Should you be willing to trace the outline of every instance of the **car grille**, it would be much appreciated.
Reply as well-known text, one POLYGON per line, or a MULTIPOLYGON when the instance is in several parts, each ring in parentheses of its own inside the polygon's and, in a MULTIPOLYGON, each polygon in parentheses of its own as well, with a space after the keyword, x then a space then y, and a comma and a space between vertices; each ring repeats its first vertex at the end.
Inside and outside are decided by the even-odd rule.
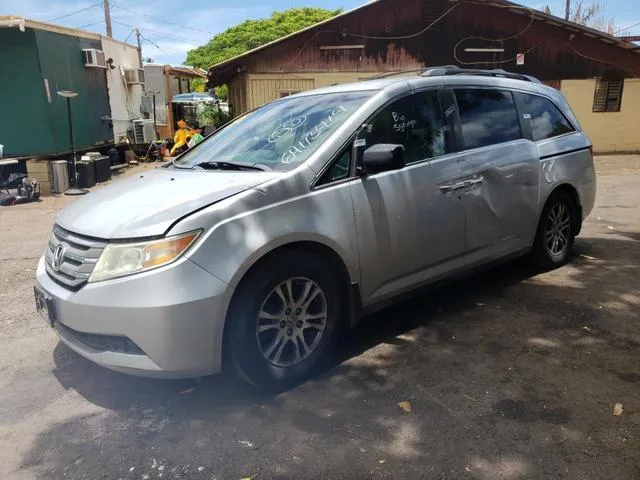
POLYGON ((61 228, 55 224, 45 252, 45 265, 48 275, 58 283, 70 289, 76 290, 82 287, 87 281, 99 257, 108 242, 75 234, 61 228))
POLYGON ((112 352, 139 355, 145 355, 144 351, 135 343, 127 337, 86 333, 77 331, 57 321, 55 327, 60 333, 65 338, 72 342, 81 344, 93 350, 101 352, 112 352))

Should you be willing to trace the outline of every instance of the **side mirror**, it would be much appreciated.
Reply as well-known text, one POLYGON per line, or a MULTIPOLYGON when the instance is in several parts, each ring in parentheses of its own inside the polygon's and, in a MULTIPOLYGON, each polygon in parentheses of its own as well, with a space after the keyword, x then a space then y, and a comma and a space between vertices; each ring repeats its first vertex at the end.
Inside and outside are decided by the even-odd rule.
POLYGON ((404 146, 397 144, 376 144, 366 149, 363 154, 361 165, 357 172, 363 176, 369 174, 385 171, 401 169, 405 166, 404 155, 404 146))

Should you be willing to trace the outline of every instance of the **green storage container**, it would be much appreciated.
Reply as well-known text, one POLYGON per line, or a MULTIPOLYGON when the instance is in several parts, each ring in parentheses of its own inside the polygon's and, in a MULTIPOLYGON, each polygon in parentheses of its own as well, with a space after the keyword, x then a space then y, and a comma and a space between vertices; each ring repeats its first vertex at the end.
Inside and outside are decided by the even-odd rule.
POLYGON ((82 49, 101 49, 100 41, 56 32, 26 28, 24 33, 17 28, 0 28, 0 141, 4 146, 4 156, 52 156, 64 154, 70 151, 66 100, 55 94, 60 90, 74 90, 79 96, 71 100, 75 147, 79 151, 99 147, 113 143, 113 129, 110 121, 102 119, 111 117, 105 68, 84 67, 82 49))

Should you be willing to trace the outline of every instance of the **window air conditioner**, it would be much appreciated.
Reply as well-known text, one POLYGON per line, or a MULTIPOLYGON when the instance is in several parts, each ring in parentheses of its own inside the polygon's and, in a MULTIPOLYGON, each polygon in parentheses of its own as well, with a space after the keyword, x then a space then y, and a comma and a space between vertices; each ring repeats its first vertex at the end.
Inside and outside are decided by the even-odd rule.
POLYGON ((86 67, 103 68, 107 68, 105 59, 105 55, 103 51, 95 49, 84 49, 82 50, 84 65, 86 67))
POLYGON ((123 72, 125 83, 129 85, 138 84, 143 85, 145 82, 144 73, 144 69, 132 68, 123 68, 123 72))
POLYGON ((148 144, 154 142, 156 138, 154 124, 154 119, 137 119, 133 121, 134 138, 136 144, 148 144))

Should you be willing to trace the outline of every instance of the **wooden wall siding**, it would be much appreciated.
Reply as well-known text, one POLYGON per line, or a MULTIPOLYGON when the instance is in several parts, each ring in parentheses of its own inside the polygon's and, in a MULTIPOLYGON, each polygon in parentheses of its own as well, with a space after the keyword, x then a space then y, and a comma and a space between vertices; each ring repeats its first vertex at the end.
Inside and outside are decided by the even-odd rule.
MULTIPOLYGON (((423 29, 439 11, 444 12, 455 4, 439 0, 384 0, 245 57, 239 58, 218 68, 212 67, 209 79, 212 84, 226 83, 240 72, 255 73, 320 72, 381 72, 415 68, 430 65, 458 64, 454 55, 454 46, 462 39, 471 35, 497 39, 513 36, 526 28, 530 20, 529 12, 463 2, 434 28, 416 37, 392 40, 364 39, 348 35, 355 34, 374 36, 399 36, 413 34, 423 29), (321 45, 365 45, 362 50, 320 50, 321 45)), ((573 31, 537 19, 528 30, 516 38, 501 42, 469 40, 457 48, 458 58, 463 62, 483 62, 470 66, 478 68, 501 68, 533 74, 544 80, 556 80, 568 78, 589 78, 613 70, 632 76, 640 76, 640 55, 596 38, 591 38, 577 28, 573 31), (464 47, 500 47, 506 49, 502 54, 470 53, 464 52, 464 47), (530 49, 523 66, 517 66, 515 60, 516 54, 530 49), (574 49, 586 56, 598 58, 604 62, 588 60, 575 53, 574 49)))
POLYGON ((257 107, 280 97, 282 92, 298 92, 313 89, 315 85, 313 79, 291 77, 289 74, 282 78, 262 79, 249 79, 250 90, 249 94, 250 100, 248 107, 249 109, 257 107))

